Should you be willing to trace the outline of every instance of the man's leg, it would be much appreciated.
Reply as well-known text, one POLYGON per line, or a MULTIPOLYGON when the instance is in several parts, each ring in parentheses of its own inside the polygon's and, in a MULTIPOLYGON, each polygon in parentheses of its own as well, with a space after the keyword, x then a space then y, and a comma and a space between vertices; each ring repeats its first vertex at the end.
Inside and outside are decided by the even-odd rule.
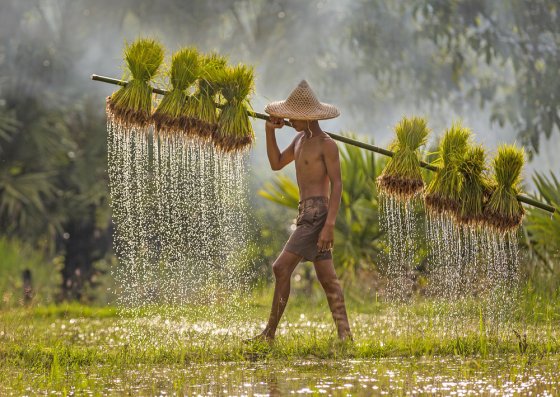
POLYGON ((261 335, 269 339, 273 339, 279 322, 286 306, 290 292, 290 282, 291 276, 297 264, 301 261, 302 257, 293 253, 283 250, 272 266, 275 279, 275 286, 273 300, 270 314, 267 326, 261 335))
POLYGON ((314 264, 318 279, 324 289, 333 318, 337 328, 339 338, 344 340, 348 338, 352 339, 344 301, 344 297, 340 283, 336 275, 332 259, 322 259, 324 260, 315 261, 314 264))

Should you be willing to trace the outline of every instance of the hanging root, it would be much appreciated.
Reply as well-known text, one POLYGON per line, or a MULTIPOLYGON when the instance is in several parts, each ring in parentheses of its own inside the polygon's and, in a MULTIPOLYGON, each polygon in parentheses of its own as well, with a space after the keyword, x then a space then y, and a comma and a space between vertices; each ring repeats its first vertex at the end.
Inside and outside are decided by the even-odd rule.
POLYGON ((427 210, 434 214, 455 214, 459 211, 460 207, 460 202, 457 200, 445 195, 441 195, 437 193, 429 193, 424 196, 424 198, 427 210))
POLYGON ((422 179, 411 179, 394 175, 383 174, 377 178, 377 185, 380 192, 396 198, 403 201, 407 201, 420 193, 424 186, 422 179))
POLYGON ((219 127, 217 123, 209 123, 199 119, 194 119, 193 126, 193 132, 197 135, 202 139, 206 141, 212 141, 216 142, 216 137, 218 133, 218 129, 219 127))
POLYGON ((197 120, 193 118, 187 116, 183 116, 173 117, 173 116, 161 113, 154 113, 152 116, 152 123, 156 131, 160 132, 165 131, 174 131, 175 134, 179 134, 185 136, 192 136, 191 131, 193 130, 197 120))
POLYGON ((253 139, 249 136, 241 137, 237 137, 225 136, 220 133, 219 129, 216 129, 212 139, 214 143, 218 149, 225 153, 237 152, 241 152, 250 149, 253 143, 253 139))
POLYGON ((519 205, 519 209, 517 213, 508 216, 488 209, 485 213, 484 222, 496 231, 503 234, 517 230, 520 227, 524 217, 525 211, 521 205, 519 205))
POLYGON ((116 106, 110 95, 106 99, 106 111, 107 115, 117 123, 124 127, 128 128, 133 127, 146 128, 150 123, 150 117, 149 112, 142 110, 135 110, 128 108, 120 107, 116 106))

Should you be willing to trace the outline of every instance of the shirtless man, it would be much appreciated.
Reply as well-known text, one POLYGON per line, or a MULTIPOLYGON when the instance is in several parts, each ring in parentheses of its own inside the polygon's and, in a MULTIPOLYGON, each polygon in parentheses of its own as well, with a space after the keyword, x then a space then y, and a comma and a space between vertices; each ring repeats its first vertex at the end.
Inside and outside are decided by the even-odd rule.
POLYGON ((336 117, 339 111, 331 105, 319 103, 307 82, 302 81, 287 100, 270 104, 265 110, 272 114, 266 124, 267 155, 272 169, 279 170, 295 160, 296 174, 300 194, 299 211, 296 228, 273 265, 275 280, 275 288, 270 315, 266 329, 256 337, 272 341, 290 294, 290 278, 297 264, 303 260, 312 261, 319 281, 325 291, 329 306, 341 340, 352 340, 341 286, 334 269, 331 252, 334 241, 334 227, 341 198, 342 186, 338 148, 335 142, 319 126, 318 119, 336 117), (276 141, 275 130, 284 127, 283 114, 300 116, 305 119, 289 117, 289 121, 298 133, 292 142, 284 151, 280 152, 276 141), (272 116, 273 111, 282 117, 272 116))

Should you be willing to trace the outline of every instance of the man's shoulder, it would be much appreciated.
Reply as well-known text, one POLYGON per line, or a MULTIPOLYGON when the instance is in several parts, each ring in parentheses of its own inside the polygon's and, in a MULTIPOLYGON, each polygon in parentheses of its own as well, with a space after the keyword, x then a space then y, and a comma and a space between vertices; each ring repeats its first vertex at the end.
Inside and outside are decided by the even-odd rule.
POLYGON ((325 137, 321 137, 321 142, 324 150, 331 151, 338 151, 338 145, 337 145, 335 140, 331 138, 328 134, 325 133, 325 137))

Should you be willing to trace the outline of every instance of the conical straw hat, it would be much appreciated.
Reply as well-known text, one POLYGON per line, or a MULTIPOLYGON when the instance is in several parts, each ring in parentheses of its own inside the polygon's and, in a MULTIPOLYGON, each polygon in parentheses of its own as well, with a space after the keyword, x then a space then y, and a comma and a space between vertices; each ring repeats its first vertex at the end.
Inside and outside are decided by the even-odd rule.
POLYGON ((335 106, 325 103, 320 102, 306 80, 302 80, 296 88, 294 89, 286 100, 272 102, 265 107, 265 112, 276 117, 297 119, 298 120, 317 120, 330 119, 339 116, 340 112, 335 106))

